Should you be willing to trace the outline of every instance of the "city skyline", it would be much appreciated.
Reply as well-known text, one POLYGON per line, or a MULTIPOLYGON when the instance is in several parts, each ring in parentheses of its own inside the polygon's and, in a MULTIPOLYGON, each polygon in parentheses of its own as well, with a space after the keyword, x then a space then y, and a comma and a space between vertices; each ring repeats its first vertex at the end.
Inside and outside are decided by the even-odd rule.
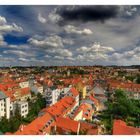
POLYGON ((37 66, 70 65, 138 65, 140 58, 140 33, 139 29, 140 19, 140 6, 109 6, 105 6, 0 6, 0 66, 30 66, 32 65, 37 66))

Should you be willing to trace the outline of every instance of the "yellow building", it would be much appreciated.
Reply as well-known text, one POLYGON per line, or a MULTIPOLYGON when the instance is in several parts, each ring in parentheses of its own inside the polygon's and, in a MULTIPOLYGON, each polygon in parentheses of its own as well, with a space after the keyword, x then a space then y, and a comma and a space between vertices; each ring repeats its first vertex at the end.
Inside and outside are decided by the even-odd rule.
POLYGON ((81 98, 85 98, 87 94, 86 90, 87 92, 86 88, 86 85, 81 82, 78 82, 75 86, 75 88, 79 91, 81 98))

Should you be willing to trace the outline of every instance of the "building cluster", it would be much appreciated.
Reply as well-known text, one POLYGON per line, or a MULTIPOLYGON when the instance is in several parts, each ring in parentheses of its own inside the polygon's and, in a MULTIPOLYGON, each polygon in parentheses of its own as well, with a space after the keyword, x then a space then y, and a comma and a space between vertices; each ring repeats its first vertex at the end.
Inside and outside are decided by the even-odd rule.
POLYGON ((108 84, 109 84, 109 88, 110 92, 112 92, 116 90, 117 89, 121 89, 127 92, 128 97, 131 98, 136 99, 140 99, 140 84, 133 83, 123 82, 113 81, 109 81, 108 84))
MULTIPOLYGON (((39 94, 45 99, 46 103, 46 107, 40 111, 38 115, 31 123, 27 124, 21 124, 18 130, 14 133, 6 132, 6 134, 15 135, 45 135, 53 134, 51 135, 60 134, 86 134, 93 135, 104 134, 104 126, 98 118, 97 114, 107 109, 105 103, 108 99, 107 98, 106 92, 113 92, 117 89, 122 89, 128 92, 128 97, 136 99, 140 99, 140 84, 129 82, 122 77, 118 76, 122 69, 115 69, 111 67, 107 68, 97 67, 92 67, 88 66, 86 67, 57 67, 35 68, 6 68, 0 70, 0 119, 5 116, 8 120, 12 116, 14 116, 17 109, 22 117, 26 118, 30 110, 29 101, 34 102, 39 94)), ((140 134, 140 130, 127 125, 121 120, 114 120, 113 131, 113 135, 124 134, 140 134)), ((136 72, 132 72, 131 70, 131 75, 138 73, 136 72)))

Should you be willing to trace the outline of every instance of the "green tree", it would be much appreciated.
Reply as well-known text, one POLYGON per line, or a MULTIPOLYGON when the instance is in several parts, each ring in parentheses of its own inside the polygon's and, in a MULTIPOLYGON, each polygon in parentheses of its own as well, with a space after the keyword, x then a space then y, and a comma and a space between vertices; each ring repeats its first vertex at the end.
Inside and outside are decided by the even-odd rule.
POLYGON ((140 75, 138 75, 136 81, 137 84, 140 84, 140 75))

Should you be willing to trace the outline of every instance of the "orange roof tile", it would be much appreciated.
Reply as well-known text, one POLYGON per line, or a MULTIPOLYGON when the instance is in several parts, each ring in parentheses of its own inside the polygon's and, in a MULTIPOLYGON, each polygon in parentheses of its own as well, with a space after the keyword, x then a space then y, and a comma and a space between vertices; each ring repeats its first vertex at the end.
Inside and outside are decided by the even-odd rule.
POLYGON ((140 135, 140 128, 136 128, 131 126, 127 126, 125 122, 121 120, 114 120, 113 129, 113 135, 140 135))
POLYGON ((96 107, 99 103, 98 98, 97 100, 94 96, 90 95, 89 98, 95 103, 96 107))
POLYGON ((79 92, 75 89, 77 88, 72 87, 70 90, 70 91, 75 97, 79 95, 79 92))
POLYGON ((64 118, 61 117, 57 118, 56 125, 56 126, 64 129, 68 131, 75 132, 76 133, 78 129, 78 126, 79 122, 77 121, 72 120, 68 118, 64 118))
POLYGON ((82 117, 88 120, 90 120, 92 116, 93 110, 91 106, 92 105, 86 104, 88 103, 84 103, 82 104, 81 104, 75 112, 74 115, 74 119, 76 117, 79 112, 83 111, 82 117))
POLYGON ((48 121, 53 118, 55 119, 59 117, 59 116, 63 116, 64 114, 68 112, 69 108, 70 110, 72 106, 75 105, 75 99, 71 97, 65 97, 62 99, 52 106, 51 106, 48 108, 42 110, 45 114, 42 116, 37 118, 29 124, 28 125, 24 127, 22 131, 20 130, 19 130, 15 133, 13 134, 18 135, 35 135, 44 133, 42 131, 43 129, 45 132, 49 132, 50 130, 50 126, 49 128, 45 128, 45 130, 44 130, 44 126, 47 122, 48 121))

